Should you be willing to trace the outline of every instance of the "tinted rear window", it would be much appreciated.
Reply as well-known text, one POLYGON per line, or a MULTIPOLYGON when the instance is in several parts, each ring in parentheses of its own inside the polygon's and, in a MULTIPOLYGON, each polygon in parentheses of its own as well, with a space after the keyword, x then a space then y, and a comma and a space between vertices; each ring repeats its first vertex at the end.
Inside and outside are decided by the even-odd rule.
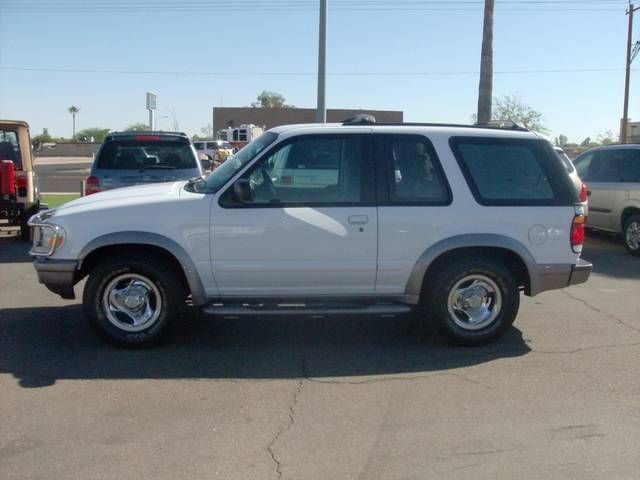
POLYGON ((558 158, 551 146, 547 142, 536 140, 467 137, 453 137, 451 144, 459 164, 476 199, 481 205, 569 205, 575 203, 575 191, 572 187, 567 171, 558 158))
POLYGON ((132 170, 151 169, 192 169, 197 168, 195 159, 189 143, 172 141, 113 141, 105 143, 96 161, 97 168, 102 169, 132 170))

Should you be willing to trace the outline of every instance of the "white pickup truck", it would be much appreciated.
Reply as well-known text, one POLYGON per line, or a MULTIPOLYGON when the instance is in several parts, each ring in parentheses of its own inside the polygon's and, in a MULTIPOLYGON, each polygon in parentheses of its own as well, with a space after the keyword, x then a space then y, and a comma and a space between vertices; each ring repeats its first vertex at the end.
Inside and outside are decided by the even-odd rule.
POLYGON ((155 343, 171 320, 180 314, 188 301, 207 313, 229 316, 272 314, 344 314, 395 315, 414 312, 426 323, 431 323, 447 341, 475 346, 496 339, 512 325, 518 311, 520 291, 528 296, 586 281, 593 267, 580 258, 584 234, 584 214, 571 180, 549 142, 526 130, 425 124, 382 125, 364 116, 339 124, 281 126, 265 133, 204 179, 118 189, 82 198, 33 217, 34 243, 31 252, 40 282, 64 298, 74 298, 74 285, 87 276, 83 299, 86 315, 92 326, 108 340, 123 345, 135 346, 155 343))

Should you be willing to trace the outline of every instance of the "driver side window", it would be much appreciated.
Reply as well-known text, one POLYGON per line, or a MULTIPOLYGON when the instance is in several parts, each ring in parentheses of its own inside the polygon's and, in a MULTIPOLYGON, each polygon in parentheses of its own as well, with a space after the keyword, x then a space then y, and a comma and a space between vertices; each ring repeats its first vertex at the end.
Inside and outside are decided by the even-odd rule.
POLYGON ((242 179, 249 182, 250 198, 242 202, 247 206, 273 205, 284 206, 334 205, 356 204, 363 201, 363 178, 366 136, 357 135, 301 137, 291 141, 267 157, 262 159, 243 175, 242 179))

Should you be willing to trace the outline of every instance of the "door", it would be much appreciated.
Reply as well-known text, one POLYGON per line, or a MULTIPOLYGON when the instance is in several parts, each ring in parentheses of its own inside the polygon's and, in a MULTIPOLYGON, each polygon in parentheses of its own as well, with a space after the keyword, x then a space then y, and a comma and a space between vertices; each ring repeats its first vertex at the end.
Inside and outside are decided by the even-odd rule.
POLYGON ((222 296, 237 296, 348 295, 374 293, 377 256, 377 217, 371 156, 370 135, 354 133, 316 136, 298 136, 280 143, 258 161, 219 196, 212 209, 212 226, 211 245, 213 270, 222 296))
POLYGON ((615 211, 616 198, 627 187, 625 181, 625 161, 627 154, 627 150, 615 148, 595 150, 595 151, 582 156, 576 162, 576 167, 580 176, 586 182, 588 191, 589 210, 588 225, 594 227, 614 231, 617 227, 617 217, 620 213, 615 211))
POLYGON ((613 221, 613 228, 617 231, 621 231, 625 226, 621 224, 622 214, 625 207, 640 200, 640 149, 636 148, 616 148, 618 168, 620 172, 620 181, 616 187, 612 223, 613 221))

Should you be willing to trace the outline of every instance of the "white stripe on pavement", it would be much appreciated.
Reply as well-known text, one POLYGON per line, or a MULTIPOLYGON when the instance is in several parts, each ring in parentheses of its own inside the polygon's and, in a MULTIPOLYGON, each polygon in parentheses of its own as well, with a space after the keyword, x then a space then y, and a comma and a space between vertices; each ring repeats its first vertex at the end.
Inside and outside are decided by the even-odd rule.
POLYGON ((52 196, 59 195, 76 195, 80 196, 80 193, 77 191, 73 192, 41 192, 41 195, 54 195, 52 196))

